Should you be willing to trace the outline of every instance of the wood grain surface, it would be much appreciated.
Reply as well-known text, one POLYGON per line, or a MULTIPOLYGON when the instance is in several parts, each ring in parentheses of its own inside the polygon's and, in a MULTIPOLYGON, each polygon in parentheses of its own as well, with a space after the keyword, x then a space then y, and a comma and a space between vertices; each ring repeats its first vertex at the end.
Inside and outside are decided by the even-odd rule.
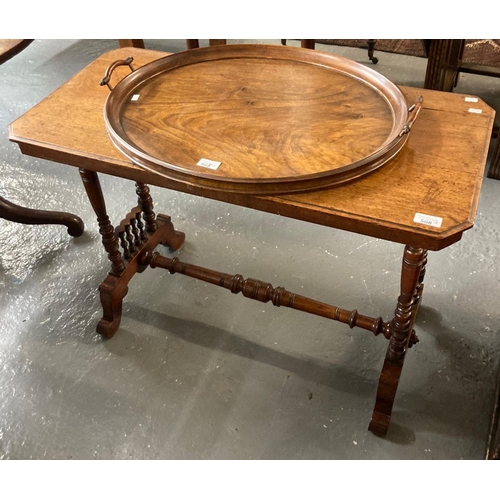
POLYGON ((253 45, 249 44, 207 48, 183 52, 158 60, 133 72, 116 86, 107 100, 104 111, 108 133, 118 149, 139 166, 175 180, 231 192, 258 194, 297 192, 335 185, 363 176, 379 167, 391 158, 404 146, 407 136, 401 134, 409 118, 408 104, 399 89, 383 76, 362 65, 344 58, 308 50, 270 45, 253 45), (217 168, 206 168, 206 160, 217 168))
MULTIPOLYGON (((424 95, 424 104, 406 145, 396 158, 364 178, 338 187, 306 193, 274 196, 261 196, 221 193, 206 187, 186 185, 144 170, 134 165, 113 146, 106 131, 102 110, 109 91, 98 84, 106 68, 114 61, 132 55, 137 67, 164 56, 166 53, 129 48, 115 50, 104 54, 68 82, 14 122, 9 129, 10 139, 18 143, 23 153, 58 162, 251 208, 431 250, 439 250, 459 240, 464 231, 473 226, 493 124, 494 111, 480 99, 472 104, 462 95, 405 87, 400 87, 408 102, 414 102, 419 94, 424 95), (416 212, 443 218, 440 228, 414 222, 416 212), (478 109, 480 113, 470 112, 469 108, 478 109)), ((127 68, 118 68, 113 76, 118 81, 130 72, 127 68)))
POLYGON ((137 89, 138 100, 126 102, 122 110, 122 121, 125 131, 132 143, 156 158, 165 160, 185 170, 206 174, 207 170, 196 165, 202 157, 222 162, 218 169, 210 172, 214 177, 252 179, 278 179, 318 173, 341 168, 372 153, 383 145, 393 128, 393 114, 385 98, 371 87, 343 74, 304 64, 285 61, 241 59, 232 59, 181 67, 155 78, 152 82, 137 89))

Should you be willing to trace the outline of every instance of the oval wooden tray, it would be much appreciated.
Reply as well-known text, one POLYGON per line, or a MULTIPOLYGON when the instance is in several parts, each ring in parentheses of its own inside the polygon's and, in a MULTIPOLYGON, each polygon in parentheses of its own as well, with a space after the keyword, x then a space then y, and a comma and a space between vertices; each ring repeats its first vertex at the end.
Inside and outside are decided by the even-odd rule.
POLYGON ((293 47, 258 45, 227 45, 185 51, 162 58, 135 70, 118 83, 106 100, 104 114, 108 134, 115 146, 138 166, 177 181, 223 191, 264 194, 306 191, 336 185, 362 177, 383 165, 401 150, 420 108, 420 103, 411 110, 399 89, 384 76, 356 62, 318 51, 293 47))

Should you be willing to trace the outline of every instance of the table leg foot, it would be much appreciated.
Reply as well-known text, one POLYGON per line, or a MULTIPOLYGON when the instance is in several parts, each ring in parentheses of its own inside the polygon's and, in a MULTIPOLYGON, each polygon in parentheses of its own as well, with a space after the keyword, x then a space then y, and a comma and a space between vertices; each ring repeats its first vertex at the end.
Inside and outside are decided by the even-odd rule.
POLYGON ((34 225, 47 224, 66 225, 69 235, 76 237, 81 236, 84 231, 84 224, 81 218, 70 213, 32 209, 17 205, 9 201, 4 198, 0 197, 0 217, 9 221, 18 223, 34 225))
POLYGON ((119 327, 121 321, 123 300, 128 291, 127 280, 109 274, 99 287, 101 303, 103 310, 103 317, 99 322, 96 329, 97 332, 107 338, 111 338, 115 334, 119 327))
POLYGON ((386 359, 384 363, 379 382, 375 406, 369 426, 369 430, 375 434, 383 437, 387 434, 392 412, 393 405, 403 365, 403 361, 397 362, 392 362, 386 359))
MULTIPOLYGON (((180 249, 183 244, 185 240, 185 233, 175 230, 172 225, 173 230, 168 232, 160 243, 165 246, 167 246, 174 251, 180 249)), ((163 214, 159 214, 156 220, 164 224, 171 224, 171 220, 169 216, 163 214)))
POLYGON ((387 432, 391 416, 392 409, 406 354, 409 344, 415 342, 416 338, 413 331, 413 326, 423 291, 423 282, 427 257, 427 250, 406 246, 403 258, 401 278, 401 290, 394 317, 390 325, 390 334, 389 344, 379 381, 375 405, 369 430, 378 435, 385 436, 387 432))

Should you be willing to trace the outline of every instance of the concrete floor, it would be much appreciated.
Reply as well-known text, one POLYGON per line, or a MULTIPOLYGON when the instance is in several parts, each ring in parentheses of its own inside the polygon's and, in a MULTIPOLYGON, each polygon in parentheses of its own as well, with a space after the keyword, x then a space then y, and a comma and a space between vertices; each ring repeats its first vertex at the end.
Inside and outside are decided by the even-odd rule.
MULTIPOLYGON (((97 287, 107 273, 107 259, 102 249, 94 215, 76 169, 24 156, 7 138, 7 125, 101 54, 118 46, 116 40, 36 40, 30 47, 0 67, 0 195, 26 207, 74 212, 86 222, 86 234, 74 240, 62 226, 28 226, 0 220, 0 459, 484 459, 500 356, 498 297, 500 289, 500 195, 500 182, 484 178, 476 224, 457 245, 429 255, 424 298, 416 329, 421 342, 409 352, 397 396, 390 431, 384 440, 367 431, 386 345, 385 339, 325 319, 232 296, 228 291, 181 276, 149 270, 133 279, 124 307, 121 328, 113 339, 105 341, 94 330, 101 313, 97 287)), ((177 228, 187 233, 187 242, 178 253, 183 260, 226 272, 262 279, 310 297, 373 316, 391 318, 398 292, 402 246, 152 187, 157 212, 170 213, 177 228)), ((423 86, 426 60, 377 52, 379 63, 375 68, 397 84, 423 86)), ((117 223, 136 200, 132 182, 100 175, 111 220, 117 223)), ((464 75, 456 91, 478 95, 500 111, 500 80, 464 75)), ((146 48, 170 51, 184 50, 185 40, 146 40, 146 48)), ((371 65, 364 50, 317 46, 322 49, 371 65)), ((257 40, 276 44, 280 40, 257 40)))

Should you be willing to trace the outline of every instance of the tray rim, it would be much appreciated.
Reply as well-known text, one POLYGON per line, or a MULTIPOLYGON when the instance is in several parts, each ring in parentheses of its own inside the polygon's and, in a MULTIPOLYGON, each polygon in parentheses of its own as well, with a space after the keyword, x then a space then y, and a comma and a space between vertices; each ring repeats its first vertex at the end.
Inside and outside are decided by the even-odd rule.
POLYGON ((104 106, 104 119, 108 135, 116 148, 139 167, 165 177, 188 184, 214 188, 223 191, 253 194, 273 194, 305 191, 335 186, 357 179, 372 172, 392 159, 404 147, 410 133, 401 133, 408 119, 409 113, 408 103, 400 89, 386 77, 372 69, 349 59, 329 53, 295 47, 263 44, 234 44, 193 49, 171 54, 146 64, 124 77, 112 90, 107 97, 104 106), (312 65, 341 73, 370 87, 383 98, 390 109, 393 120, 392 130, 381 146, 365 157, 335 169, 290 177, 268 178, 232 178, 213 175, 209 172, 192 171, 153 156, 129 140, 121 122, 122 110, 137 87, 142 86, 159 75, 180 67, 217 60, 242 58, 253 59, 281 60, 312 65))

